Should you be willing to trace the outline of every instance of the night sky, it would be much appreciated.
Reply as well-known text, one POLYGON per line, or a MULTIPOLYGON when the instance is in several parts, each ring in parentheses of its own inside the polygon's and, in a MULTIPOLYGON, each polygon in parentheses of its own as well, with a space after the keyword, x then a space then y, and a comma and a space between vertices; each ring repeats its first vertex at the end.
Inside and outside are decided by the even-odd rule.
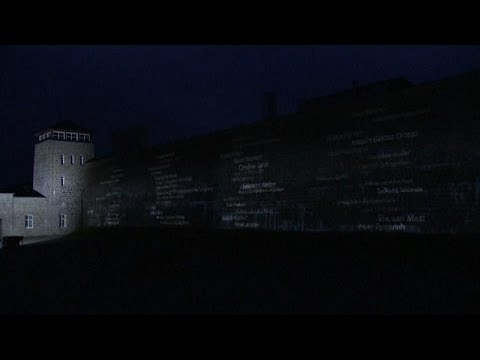
POLYGON ((0 46, 0 121, 1 171, 0 186, 32 181, 34 132, 62 120, 70 120, 93 130, 97 156, 107 155, 111 149, 111 130, 144 124, 149 128, 149 144, 158 144, 260 120, 262 95, 266 90, 277 93, 279 114, 295 111, 299 98, 321 96, 351 87, 354 80, 360 85, 389 78, 403 76, 415 83, 438 79, 480 68, 480 46, 242 46, 0 46))

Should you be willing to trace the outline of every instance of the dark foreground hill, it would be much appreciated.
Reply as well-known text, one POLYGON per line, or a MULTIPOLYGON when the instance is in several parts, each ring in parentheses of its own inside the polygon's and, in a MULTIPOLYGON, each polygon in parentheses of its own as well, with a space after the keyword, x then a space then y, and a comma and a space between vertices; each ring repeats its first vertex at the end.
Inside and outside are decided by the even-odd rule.
POLYGON ((480 312, 480 239, 473 237, 349 234, 306 234, 251 232, 132 229, 90 231, 76 234, 49 243, 35 244, 0 250, 0 313, 7 314, 311 314, 459 314, 480 312))

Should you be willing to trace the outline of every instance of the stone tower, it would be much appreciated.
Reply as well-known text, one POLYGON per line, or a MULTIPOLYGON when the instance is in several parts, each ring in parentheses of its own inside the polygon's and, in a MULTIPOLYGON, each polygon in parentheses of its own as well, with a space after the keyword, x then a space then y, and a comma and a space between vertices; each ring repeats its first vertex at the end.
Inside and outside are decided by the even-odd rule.
POLYGON ((34 157, 33 188, 48 199, 44 225, 50 235, 67 234, 81 227, 81 204, 85 181, 84 174, 84 164, 94 157, 94 146, 91 142, 91 131, 70 122, 61 122, 35 134, 37 141, 35 145, 34 157))

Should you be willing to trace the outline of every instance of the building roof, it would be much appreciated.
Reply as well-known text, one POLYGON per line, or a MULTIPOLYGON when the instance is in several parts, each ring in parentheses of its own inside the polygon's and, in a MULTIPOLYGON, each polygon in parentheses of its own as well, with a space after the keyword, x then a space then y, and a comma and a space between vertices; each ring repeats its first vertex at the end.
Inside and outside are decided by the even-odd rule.
POLYGON ((2 193, 13 194, 15 198, 16 197, 28 197, 45 198, 45 196, 34 190, 32 184, 19 184, 21 185, 7 186, 9 187, 0 188, 0 193, 2 193))
POLYGON ((70 121, 62 121, 48 127, 48 128, 42 130, 35 133, 35 137, 47 131, 48 130, 53 131, 51 130, 69 131, 87 133, 92 133, 92 130, 80 126, 70 121))

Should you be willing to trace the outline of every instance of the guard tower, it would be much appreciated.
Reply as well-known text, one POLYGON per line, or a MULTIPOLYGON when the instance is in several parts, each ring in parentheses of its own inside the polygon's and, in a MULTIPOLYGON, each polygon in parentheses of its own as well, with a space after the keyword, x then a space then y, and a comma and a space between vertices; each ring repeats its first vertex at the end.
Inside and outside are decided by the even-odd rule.
POLYGON ((81 197, 85 185, 84 164, 94 157, 94 146, 91 140, 92 131, 70 122, 61 122, 35 134, 37 141, 34 153, 33 189, 46 197, 48 205, 44 224, 50 234, 66 234, 79 228, 81 224, 81 197))

